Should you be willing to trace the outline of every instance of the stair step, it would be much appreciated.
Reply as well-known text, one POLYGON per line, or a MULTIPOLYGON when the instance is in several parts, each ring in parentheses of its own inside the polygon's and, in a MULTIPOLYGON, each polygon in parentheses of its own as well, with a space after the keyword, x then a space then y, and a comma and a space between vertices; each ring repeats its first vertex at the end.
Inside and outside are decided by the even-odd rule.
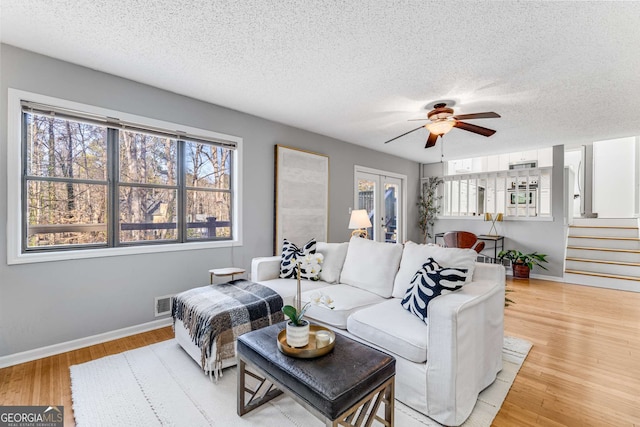
POLYGON ((573 228, 586 228, 607 229, 629 229, 638 230, 638 227, 628 226, 617 226, 597 225, 571 225, 568 227, 573 228))
POLYGON ((640 263, 631 262, 613 261, 608 260, 590 259, 571 257, 567 257, 566 260, 569 261, 583 262, 592 263, 604 264, 613 265, 620 265, 625 266, 640 267, 640 263))
POLYGON ((593 247, 597 247, 613 249, 640 250, 640 239, 636 237, 631 238, 629 237, 622 238, 618 237, 588 236, 568 236, 568 246, 593 247))
POLYGON ((598 277, 613 279, 627 280, 638 281, 640 282, 640 277, 628 276, 619 275, 615 275, 600 273, 566 269, 564 273, 584 275, 598 277))
POLYGON ((640 237, 638 227, 628 227, 618 226, 614 227, 604 226, 569 226, 569 237, 598 237, 621 238, 636 238, 640 237))
POLYGON ((606 259, 602 260, 596 260, 586 259, 573 256, 575 257, 567 257, 565 263, 565 269, 572 270, 576 270, 586 272, 621 276, 640 277, 640 264, 634 260, 610 260, 606 259))
POLYGON ((596 226, 623 226, 638 227, 638 218, 574 218, 572 222, 574 226, 575 225, 596 226))
POLYGON ((595 239, 610 240, 615 240, 634 241, 640 241, 640 238, 636 237, 619 237, 599 236, 568 236, 571 238, 595 239))
POLYGON ((592 247, 568 246, 566 252, 566 258, 587 259, 605 261, 610 261, 636 263, 640 263, 640 249, 630 249, 610 248, 592 247))
POLYGON ((590 250, 594 251, 615 252, 635 253, 640 254, 640 250, 636 249, 630 249, 612 248, 594 247, 572 246, 571 245, 567 247, 567 249, 590 250))

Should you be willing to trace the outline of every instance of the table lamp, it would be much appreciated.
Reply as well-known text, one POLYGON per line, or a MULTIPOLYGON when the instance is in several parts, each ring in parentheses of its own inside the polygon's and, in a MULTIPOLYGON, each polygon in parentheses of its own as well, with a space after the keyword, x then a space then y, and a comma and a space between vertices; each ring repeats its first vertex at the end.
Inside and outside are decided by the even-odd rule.
POLYGON ((503 213, 495 213, 493 214, 489 213, 485 213, 484 221, 491 221, 492 225, 488 234, 490 236, 497 236, 497 230, 495 224, 497 222, 502 222, 503 220, 503 213))
POLYGON ((359 236, 364 238, 368 238, 367 228, 372 227, 372 224, 369 218, 368 212, 364 209, 357 210, 352 210, 349 223, 348 228, 354 230, 350 236, 359 236))

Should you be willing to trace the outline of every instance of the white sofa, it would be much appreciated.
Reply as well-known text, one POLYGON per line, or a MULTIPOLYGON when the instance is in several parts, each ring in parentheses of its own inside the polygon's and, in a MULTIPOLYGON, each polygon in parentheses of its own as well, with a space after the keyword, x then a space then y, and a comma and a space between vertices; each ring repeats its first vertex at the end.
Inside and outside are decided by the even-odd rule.
MULTIPOLYGON (((505 273, 501 265, 475 263, 476 252, 469 249, 444 248, 408 242, 404 245, 373 242, 362 238, 352 238, 350 242, 339 244, 318 243, 317 251, 323 253, 325 260, 319 281, 302 281, 302 304, 308 302, 313 293, 321 292, 330 296, 334 301, 335 309, 312 305, 305 316, 351 337, 393 354, 396 358, 396 398, 409 406, 446 425, 458 426, 468 418, 476 402, 479 392, 491 384, 502 367, 503 325, 505 273), (402 307, 400 303, 414 275, 429 257, 433 257, 441 266, 466 268, 470 270, 464 286, 458 291, 439 296, 428 305, 428 319, 426 323, 402 307)), ((296 293, 296 280, 279 278, 280 256, 252 259, 251 280, 269 286, 282 296, 285 304, 292 304, 296 293)))

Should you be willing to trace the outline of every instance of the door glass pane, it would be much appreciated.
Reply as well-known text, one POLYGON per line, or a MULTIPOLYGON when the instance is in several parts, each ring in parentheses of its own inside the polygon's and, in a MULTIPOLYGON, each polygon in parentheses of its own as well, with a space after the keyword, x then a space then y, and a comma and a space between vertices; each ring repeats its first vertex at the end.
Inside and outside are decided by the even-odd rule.
MULTIPOLYGON (((375 217, 375 199, 376 181, 359 178, 357 187, 358 189, 358 204, 357 209, 366 209, 372 224, 376 224, 375 217)), ((369 239, 375 240, 375 232, 373 228, 368 228, 367 230, 369 239)))
POLYGON ((385 183, 384 188, 385 193, 384 196, 384 210, 383 229, 385 242, 397 243, 398 237, 397 227, 398 223, 398 203, 399 185, 395 184, 385 183))

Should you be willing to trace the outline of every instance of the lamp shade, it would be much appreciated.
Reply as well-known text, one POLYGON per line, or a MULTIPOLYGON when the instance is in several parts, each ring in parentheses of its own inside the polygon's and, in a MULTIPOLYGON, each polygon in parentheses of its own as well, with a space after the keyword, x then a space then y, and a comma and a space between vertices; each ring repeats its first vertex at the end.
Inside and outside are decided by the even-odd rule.
POLYGON ((450 120, 440 120, 424 125, 432 134, 437 135, 443 135, 447 133, 451 130, 454 125, 454 122, 450 120))
POLYGON ((364 208, 359 210, 352 210, 348 227, 350 229, 359 229, 373 227, 367 212, 364 208))

